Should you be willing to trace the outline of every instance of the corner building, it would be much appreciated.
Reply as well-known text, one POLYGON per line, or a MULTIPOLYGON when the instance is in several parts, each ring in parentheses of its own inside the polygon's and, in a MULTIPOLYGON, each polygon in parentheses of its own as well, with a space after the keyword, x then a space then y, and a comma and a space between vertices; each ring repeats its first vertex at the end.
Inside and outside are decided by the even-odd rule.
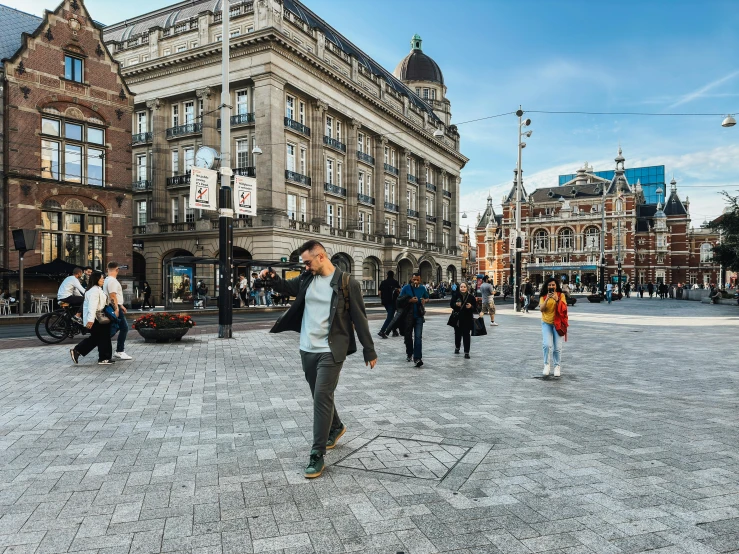
MULTIPOLYGON (((216 256, 218 251, 218 213, 194 211, 188 207, 189 175, 197 148, 202 145, 220 150, 220 129, 225 123, 231 126, 232 167, 236 173, 257 177, 258 216, 234 220, 234 258, 268 260, 297 259, 297 246, 309 239, 321 240, 336 264, 360 277, 365 294, 374 294, 386 270, 395 270, 402 281, 419 269, 427 282, 458 278, 461 262, 457 241, 460 171, 468 160, 460 152, 460 135, 450 123, 451 111, 441 70, 423 51, 420 36, 413 37, 411 51, 392 75, 297 0, 230 3, 230 97, 233 113, 230 122, 220 122, 222 5, 220 0, 184 2, 105 28, 105 41, 123 67, 123 74, 136 96, 133 136, 134 243, 140 279, 146 278, 158 294, 167 287, 169 258, 179 255, 216 256)), ((217 284, 203 275, 214 291, 217 284)))

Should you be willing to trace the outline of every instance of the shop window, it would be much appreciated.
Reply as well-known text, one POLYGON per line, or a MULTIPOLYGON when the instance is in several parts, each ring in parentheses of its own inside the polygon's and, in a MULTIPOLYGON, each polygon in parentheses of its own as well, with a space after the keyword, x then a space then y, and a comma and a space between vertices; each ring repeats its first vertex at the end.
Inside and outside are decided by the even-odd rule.
POLYGON ((105 249, 106 217, 101 215, 91 215, 79 213, 60 211, 42 211, 42 229, 41 233, 42 263, 48 263, 58 258, 70 263, 80 266, 89 266, 99 270, 103 269, 105 249))

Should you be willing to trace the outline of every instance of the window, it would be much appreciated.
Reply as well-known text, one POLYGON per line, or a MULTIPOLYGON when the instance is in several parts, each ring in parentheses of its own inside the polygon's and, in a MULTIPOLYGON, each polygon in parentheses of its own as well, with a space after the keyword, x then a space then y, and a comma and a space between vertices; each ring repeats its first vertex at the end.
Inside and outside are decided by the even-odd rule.
POLYGON ((364 172, 360 171, 358 175, 358 193, 363 195, 365 194, 364 189, 364 176, 365 176, 364 172))
POLYGON ((178 53, 184 52, 187 48, 187 46, 185 45, 180 45, 176 47, 175 52, 178 53))
POLYGON ((414 209, 412 208, 411 197, 411 191, 409 188, 407 191, 407 199, 406 197, 407 205, 408 209, 414 209))
POLYGON ((191 102, 185 102, 184 106, 185 124, 189 125, 194 123, 195 114, 194 109, 194 102, 190 101, 191 102))
POLYGON ((301 195, 300 200, 300 219, 302 222, 306 222, 307 216, 307 197, 301 195))
POLYGON ((83 62, 81 59, 66 55, 64 56, 65 66, 65 79, 81 83, 83 82, 83 62))
POLYGON ((415 91, 418 96, 422 95, 421 94, 421 89, 418 87, 416 87, 415 91))
POLYGON ((584 237, 585 243, 584 245, 586 249, 597 248, 600 246, 600 230, 595 227, 589 227, 585 230, 584 237))
POLYGON ((306 148, 301 146, 300 151, 300 173, 303 175, 307 175, 307 168, 306 164, 307 156, 307 150, 306 148))
POLYGON ((305 104, 303 101, 299 101, 298 104, 298 120, 301 124, 305 124, 306 114, 305 104))
POLYGON ((447 248, 450 246, 449 241, 449 236, 450 238, 449 232, 445 231, 443 233, 443 245, 446 249, 447 248))
POLYGON ((198 114, 201 120, 203 120, 202 119, 204 115, 204 101, 201 97, 198 102, 198 114))
POLYGON ((365 152, 364 147, 364 134, 362 133, 358 133, 357 140, 357 150, 362 153, 364 153, 365 152))
POLYGON ((385 164, 389 164, 389 149, 388 147, 384 147, 384 162, 385 164))
POLYGON ((395 193, 396 189, 395 183, 391 183, 391 189, 390 202, 394 204, 396 203, 396 197, 395 193))
POLYGON ((427 88, 423 88, 423 98, 424 100, 428 100, 429 98, 429 89, 427 88))
POLYGON ((619 213, 623 211, 623 202, 621 199, 617 199, 615 205, 615 211, 619 213))
POLYGON ((326 116, 326 129, 325 133, 327 137, 332 138, 333 138, 333 118, 330 116, 326 116))
POLYGON ((235 37, 240 36, 240 29, 238 28, 231 30, 230 35, 231 38, 235 37))
POLYGON ((290 220, 295 220, 297 216, 297 195, 293 194, 287 194, 287 215, 290 220))
POLYGON ((334 160, 330 159, 326 159, 326 182, 329 184, 334 184, 334 160))
POLYGON ((574 237, 573 232, 570 228, 565 228, 560 230, 558 234, 558 247, 561 249, 574 249, 574 237))
POLYGON ((295 172, 295 145, 289 143, 286 145, 287 167, 287 171, 295 172))
POLYGON ((236 148, 237 168, 245 168, 249 166, 249 142, 248 139, 236 140, 236 148))
POLYGON ((446 203, 444 203, 443 206, 442 215, 442 219, 448 221, 449 219, 449 205, 446 203))
POLYGON ((190 172, 194 164, 194 148, 184 148, 184 162, 185 166, 184 168, 186 173, 190 172))
POLYGON ((236 92, 236 105, 237 109, 236 112, 238 115, 242 115, 247 114, 249 110, 248 101, 248 90, 241 90, 236 92))
POLYGON ((358 229, 360 232, 364 232, 365 226, 365 213, 360 211, 358 214, 358 229))
POLYGON ((385 181, 384 186, 384 202, 390 202, 389 197, 389 182, 387 181, 385 181))
POLYGON ((167 56, 171 54, 171 49, 169 48, 167 48, 163 50, 163 56, 167 56))
POLYGON ((540 230, 535 233, 534 238, 534 249, 536 250, 549 251, 549 239, 548 234, 545 230, 540 230))
POLYGON ((147 179, 147 164, 146 155, 145 154, 141 155, 136 155, 136 181, 143 181, 147 179))
POLYGON ((172 123, 173 127, 175 127, 179 126, 179 105, 175 103, 172 107, 172 123))
POLYGON ((286 117, 291 120, 294 120, 295 112, 295 98, 288 95, 286 98, 286 117))
POLYGON ((172 175, 178 175, 179 169, 179 151, 174 149, 171 153, 171 169, 172 175))
MULTIPOLYGON (((47 263, 57 258, 79 266, 84 266, 88 265, 99 270, 103 268, 106 225, 105 217, 100 215, 90 215, 77 213, 50 211, 42 211, 42 230, 41 235, 42 263, 47 263)), ((145 217, 145 204, 143 210, 145 217)))
POLYGON ((143 226, 147 224, 147 200, 136 201, 136 221, 138 226, 143 226))
POLYGON ((192 223, 195 219, 194 209, 190 207, 189 202, 189 195, 183 195, 183 203, 185 214, 185 222, 192 223))
POLYGON ((54 140, 49 140, 45 138, 41 140, 41 178, 60 179, 73 183, 84 184, 96 186, 104 186, 104 163, 105 153, 103 149, 91 147, 94 145, 103 145, 105 141, 105 130, 78 122, 42 117, 41 128, 42 134, 57 138, 54 140))
POLYGON ((389 218, 385 218, 384 231, 385 229, 385 235, 389 235, 390 233, 390 220, 389 218))
POLYGON ((709 243, 703 243, 700 247, 700 262, 703 263, 711 262, 713 259, 713 246, 709 243))
POLYGON ((179 197, 175 197, 171 199, 171 223, 179 223, 179 197))
POLYGON ((189 45, 189 46, 191 49, 199 47, 198 46, 198 41, 191 41, 189 45))
POLYGON ((337 166, 337 171, 336 175, 337 179, 336 183, 340 188, 343 184, 342 173, 342 163, 338 161, 337 166))
POLYGON ((411 231, 410 238, 414 240, 416 240, 417 236, 417 226, 416 224, 412 224, 411 227, 411 231))
POLYGON ((371 228, 372 222, 372 218, 371 214, 368 213, 366 216, 366 231, 367 235, 372 233, 371 228))
POLYGON ((327 203, 326 208, 326 213, 327 223, 330 227, 334 227, 334 204, 327 203))
POLYGON ((342 230, 343 226, 343 214, 344 208, 342 205, 338 205, 337 208, 337 228, 342 230))
POLYGON ((434 100, 436 99, 436 91, 435 89, 431 89, 431 99, 434 100))
POLYGON ((336 140, 340 141, 341 143, 342 137, 342 122, 337 120, 335 125, 336 129, 336 140))
POLYGON ((137 112, 136 117, 136 123, 137 133, 147 133, 147 116, 146 112, 137 112))
POLYGON ((395 236, 396 234, 396 222, 393 218, 393 220, 391 220, 391 235, 395 236))

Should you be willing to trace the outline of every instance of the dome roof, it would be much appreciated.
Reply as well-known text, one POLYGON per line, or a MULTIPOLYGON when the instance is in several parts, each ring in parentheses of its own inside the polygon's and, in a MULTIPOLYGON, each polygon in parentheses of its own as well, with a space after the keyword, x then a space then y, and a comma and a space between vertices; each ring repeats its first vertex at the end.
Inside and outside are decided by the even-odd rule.
POLYGON ((421 47, 422 39, 417 33, 411 40, 412 51, 397 65, 394 72, 394 76, 402 81, 422 81, 435 82, 444 85, 443 75, 437 63, 423 52, 421 47))

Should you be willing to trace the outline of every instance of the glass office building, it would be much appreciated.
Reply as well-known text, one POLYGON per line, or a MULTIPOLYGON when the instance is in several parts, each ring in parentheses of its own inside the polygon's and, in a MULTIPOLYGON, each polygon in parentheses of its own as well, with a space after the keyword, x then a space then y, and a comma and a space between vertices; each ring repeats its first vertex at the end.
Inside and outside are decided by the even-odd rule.
MULTIPOLYGON (((660 200, 664 205, 665 199, 666 184, 665 177, 665 165, 625 169, 625 176, 630 185, 634 186, 640 180, 645 198, 646 203, 651 204, 655 204, 660 200), (656 190, 661 188, 663 192, 658 195, 656 190)), ((612 180, 614 176, 614 170, 593 172, 593 174, 599 177, 612 180)), ((559 175, 559 187, 576 178, 576 174, 559 175)))

